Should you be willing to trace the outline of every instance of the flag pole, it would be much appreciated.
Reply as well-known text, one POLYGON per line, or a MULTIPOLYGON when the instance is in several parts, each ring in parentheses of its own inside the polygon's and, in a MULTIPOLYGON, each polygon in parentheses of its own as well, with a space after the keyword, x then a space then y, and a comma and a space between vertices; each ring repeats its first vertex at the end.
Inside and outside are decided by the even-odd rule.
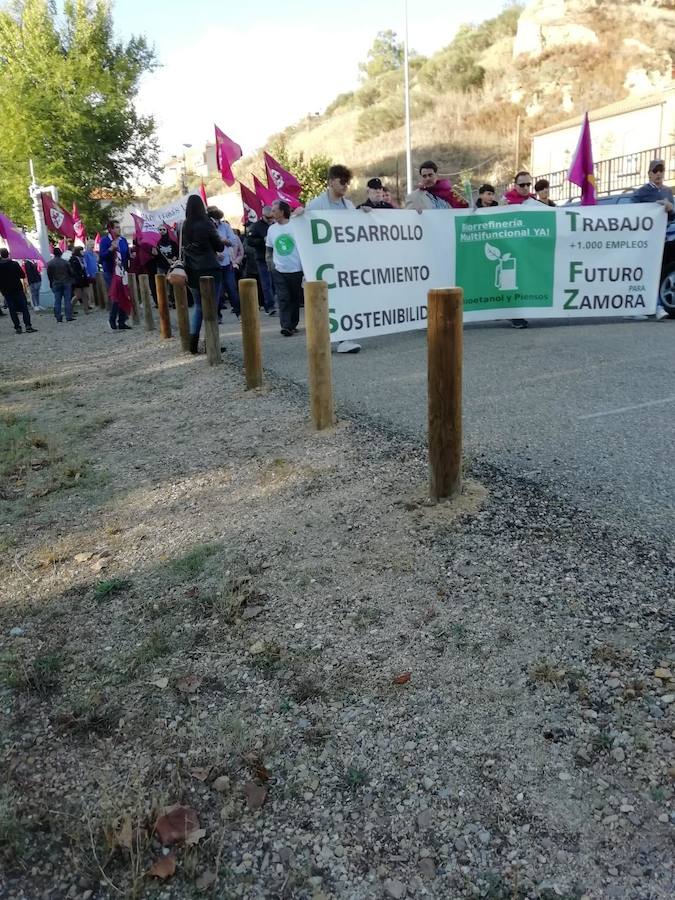
MULTIPOLYGON (((39 245, 40 253, 45 263, 49 261, 50 255, 49 236, 44 218, 42 204, 40 196, 41 189, 36 180, 32 157, 29 161, 29 168, 31 179, 29 187, 29 195, 32 201, 32 205, 39 245)), ((53 308, 54 298, 46 274, 46 268, 41 273, 42 280, 39 303, 53 308)))
POLYGON ((409 67, 408 30, 408 7, 407 0, 404 0, 404 86, 405 120, 406 160, 406 193, 410 193, 413 189, 412 184, 412 166, 411 143, 410 100, 409 67))

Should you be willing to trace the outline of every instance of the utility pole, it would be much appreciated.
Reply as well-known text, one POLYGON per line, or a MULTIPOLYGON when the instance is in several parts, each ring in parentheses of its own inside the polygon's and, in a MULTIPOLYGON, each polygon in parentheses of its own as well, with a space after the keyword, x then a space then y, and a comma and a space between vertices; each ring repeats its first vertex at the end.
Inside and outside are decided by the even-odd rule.
POLYGON ((410 193, 413 189, 412 182, 411 128, 410 115, 410 99, 409 66, 408 29, 408 7, 407 0, 404 0, 404 87, 405 121, 406 159, 406 194, 410 193))

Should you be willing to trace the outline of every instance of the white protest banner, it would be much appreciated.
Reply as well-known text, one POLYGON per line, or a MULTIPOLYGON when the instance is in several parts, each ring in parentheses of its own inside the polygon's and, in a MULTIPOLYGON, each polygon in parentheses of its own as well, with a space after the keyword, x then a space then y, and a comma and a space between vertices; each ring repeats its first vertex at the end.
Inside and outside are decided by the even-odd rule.
MULTIPOLYGON (((185 218, 185 210, 189 195, 184 196, 169 204, 160 208, 149 210, 137 210, 136 214, 143 219, 144 226, 149 230, 155 229, 160 225, 164 223, 172 224, 182 222, 185 218)), ((198 190, 191 193, 199 195, 198 190)))
POLYGON ((291 220, 307 279, 328 282, 332 340, 337 341, 426 327, 426 292, 431 288, 461 286, 464 291, 465 322, 510 318, 559 318, 573 316, 616 316, 655 313, 667 215, 661 204, 555 208, 536 203, 518 206, 473 210, 379 211, 368 214, 358 211, 308 212, 291 220))

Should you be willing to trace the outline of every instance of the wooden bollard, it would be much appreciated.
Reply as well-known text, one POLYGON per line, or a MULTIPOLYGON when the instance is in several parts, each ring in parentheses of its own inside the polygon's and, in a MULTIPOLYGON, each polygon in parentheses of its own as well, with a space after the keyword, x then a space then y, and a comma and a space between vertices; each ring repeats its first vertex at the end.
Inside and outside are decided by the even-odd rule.
POLYGON ((217 317, 217 308, 215 294, 215 285, 214 278, 210 276, 201 276, 200 281, 200 290, 202 310, 205 333, 205 342, 206 354, 209 365, 215 365, 222 364, 222 356, 220 346, 220 338, 217 317))
POLYGON ((138 325, 140 321, 138 309, 139 303, 138 284, 137 275, 133 273, 128 273, 129 288, 132 305, 132 320, 135 325, 138 325))
POLYGON ((166 282, 166 274, 156 274, 155 278, 160 328, 160 339, 168 339, 172 337, 172 333, 167 295, 166 282))
POLYGON ((240 280, 239 287, 241 310, 242 341, 246 386, 247 390, 262 387, 263 377, 261 341, 259 314, 259 300, 257 283, 255 279, 246 278, 240 280))
POLYGON ((308 374, 311 415, 313 424, 317 431, 332 427, 334 423, 330 336, 329 328, 328 287, 324 281, 305 282, 304 288, 306 337, 308 358, 308 374))
POLYGON ((146 274, 140 274, 138 279, 140 294, 144 309, 144 319, 145 331, 153 331, 155 327, 152 309, 152 297, 149 284, 149 276, 146 274))
POLYGON ((188 289, 186 285, 177 283, 173 285, 174 296, 176 307, 176 313, 182 351, 186 352, 190 352, 190 344, 189 321, 187 294, 188 289))
POLYGON ((462 376, 463 354, 463 292, 461 288, 432 289, 428 293, 428 430, 430 481, 430 495, 433 500, 447 499, 459 494, 461 489, 462 445, 462 376))
POLYGON ((97 301, 101 309, 107 309, 109 305, 109 301, 107 289, 103 273, 99 271, 96 276, 95 291, 96 291, 97 301))

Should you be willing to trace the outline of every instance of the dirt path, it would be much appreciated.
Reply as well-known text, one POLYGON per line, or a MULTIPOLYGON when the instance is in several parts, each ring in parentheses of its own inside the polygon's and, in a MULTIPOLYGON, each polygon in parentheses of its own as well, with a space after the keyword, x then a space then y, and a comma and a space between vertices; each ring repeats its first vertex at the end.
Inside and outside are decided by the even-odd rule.
POLYGON ((99 312, 64 327, 42 317, 34 337, 0 329, 0 793, 0 896, 15 898, 191 897, 378 898, 671 898, 674 892, 675 661, 672 645, 673 562, 659 547, 641 544, 478 460, 459 509, 425 505, 425 448, 347 421, 328 434, 314 435, 307 425, 306 400, 279 384, 248 395, 233 364, 209 370, 203 357, 187 358, 154 335, 108 333, 99 312))

